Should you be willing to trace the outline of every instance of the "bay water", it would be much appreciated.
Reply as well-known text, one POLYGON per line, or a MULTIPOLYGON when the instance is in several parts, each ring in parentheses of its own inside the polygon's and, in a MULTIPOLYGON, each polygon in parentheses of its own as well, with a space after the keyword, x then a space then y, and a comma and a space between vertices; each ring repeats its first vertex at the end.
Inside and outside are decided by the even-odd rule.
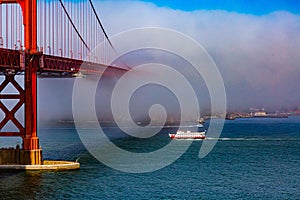
MULTIPOLYGON (((0 199, 299 199, 300 195, 300 117, 276 118, 261 118, 239 119, 232 121, 226 121, 220 138, 212 151, 205 158, 199 159, 198 154, 202 141, 198 140, 194 141, 190 147, 180 158, 170 165, 157 171, 146 173, 127 173, 115 170, 101 163, 88 152, 82 143, 73 123, 40 123, 39 136, 43 152, 44 159, 63 160, 78 160, 81 164, 80 170, 72 171, 26 172, 0 172, 0 199)), ((105 127, 105 132, 111 137, 111 141, 120 147, 135 152, 145 152, 157 150, 170 142, 168 133, 176 131, 176 127, 165 128, 157 135, 148 139, 138 139, 124 136, 117 127, 105 127)), ((1 138, 0 144, 2 147, 16 142, 17 139, 1 138)), ((205 122, 203 129, 207 128, 209 122, 205 122)))

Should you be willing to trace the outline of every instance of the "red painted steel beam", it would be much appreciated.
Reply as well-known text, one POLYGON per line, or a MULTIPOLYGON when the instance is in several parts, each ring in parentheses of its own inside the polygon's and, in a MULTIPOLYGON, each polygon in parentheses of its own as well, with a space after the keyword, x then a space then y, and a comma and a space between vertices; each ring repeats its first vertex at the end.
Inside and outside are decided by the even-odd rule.
POLYGON ((6 76, 5 74, 5 79, 0 85, 0 93, 4 90, 8 84, 12 84, 18 92, 18 94, 0 94, 0 99, 0 100, 5 99, 13 99, 18 100, 17 104, 10 110, 7 108, 5 104, 0 101, 0 109, 4 112, 5 116, 4 117, 0 123, 0 129, 2 130, 5 125, 10 121, 18 128, 19 132, 0 132, 0 136, 21 136, 23 137, 25 133, 23 125, 21 124, 15 116, 16 112, 21 108, 24 103, 25 99, 25 93, 23 89, 21 87, 15 80, 15 75, 11 74, 7 74, 6 76))
MULTIPOLYGON (((44 55, 40 54, 36 54, 35 57, 39 60, 37 72, 41 74, 42 72, 65 73, 76 74, 80 70, 82 73, 90 75, 94 74, 95 75, 99 74, 103 74, 104 70, 108 68, 109 71, 113 71, 113 73, 107 73, 105 74, 113 76, 116 74, 123 73, 129 70, 125 69, 119 68, 115 66, 107 66, 103 64, 89 62, 85 62, 81 60, 65 58, 58 56, 44 55)), ((20 59, 21 59, 22 52, 16 50, 4 49, 0 49, 0 72, 5 73, 7 69, 13 69, 17 72, 24 72, 25 68, 22 68, 20 59)), ((26 56, 26 63, 30 60, 32 55, 27 53, 26 56)), ((42 76, 45 77, 45 75, 42 76)))
POLYGON ((19 99, 20 97, 20 95, 18 94, 0 94, 0 99, 19 99))
POLYGON ((0 4, 7 4, 11 3, 15 4, 19 2, 16 0, 0 0, 0 4))
POLYGON ((23 133, 17 132, 0 132, 0 136, 7 137, 22 137, 23 135, 23 133))
POLYGON ((0 71, 6 71, 7 68, 14 69, 16 68, 17 70, 20 66, 20 52, 16 50, 11 50, 0 48, 0 71))
POLYGON ((18 0, 0 0, 0 4, 19 4, 18 0))

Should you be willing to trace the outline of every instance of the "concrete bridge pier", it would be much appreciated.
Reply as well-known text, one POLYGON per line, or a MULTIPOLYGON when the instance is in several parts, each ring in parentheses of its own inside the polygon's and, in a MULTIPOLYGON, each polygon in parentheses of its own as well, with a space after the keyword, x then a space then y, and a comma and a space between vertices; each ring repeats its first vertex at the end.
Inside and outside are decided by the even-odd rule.
POLYGON ((0 165, 42 165, 43 161, 42 156, 42 149, 34 150, 14 149, 1 149, 0 152, 0 165))

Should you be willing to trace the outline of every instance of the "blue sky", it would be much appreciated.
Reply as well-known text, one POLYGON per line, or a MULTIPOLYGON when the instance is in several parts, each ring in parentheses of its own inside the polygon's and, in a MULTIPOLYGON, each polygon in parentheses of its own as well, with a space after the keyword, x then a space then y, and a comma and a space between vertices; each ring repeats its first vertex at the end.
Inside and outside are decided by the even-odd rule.
POLYGON ((296 14, 300 13, 300 0, 141 0, 147 2, 151 2, 159 6, 168 7, 172 8, 186 11, 201 10, 224 10, 236 12, 240 13, 244 13, 258 15, 262 15, 270 13, 274 11, 283 10, 291 12, 296 14))

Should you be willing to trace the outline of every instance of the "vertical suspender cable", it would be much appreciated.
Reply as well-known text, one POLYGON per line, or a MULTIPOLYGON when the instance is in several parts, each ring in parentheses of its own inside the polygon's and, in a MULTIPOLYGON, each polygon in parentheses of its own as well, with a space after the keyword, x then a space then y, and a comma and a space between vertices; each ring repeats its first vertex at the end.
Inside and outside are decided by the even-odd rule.
POLYGON ((64 22, 64 18, 62 13, 62 9, 60 7, 59 11, 60 9, 60 18, 61 32, 62 36, 60 38, 61 52, 60 51, 61 55, 62 56, 63 56, 64 46, 64 42, 63 44, 64 40, 64 28, 63 26, 64 22))
POLYGON ((52 1, 49 1, 47 5, 48 9, 49 9, 49 13, 48 18, 49 16, 49 22, 47 31, 49 36, 49 40, 48 45, 49 55, 53 54, 52 53, 53 43, 53 32, 54 30, 52 29, 53 17, 52 1))
POLYGON ((5 38, 6 44, 6 48, 9 48, 8 43, 8 4, 6 4, 6 21, 5 19, 6 23, 6 29, 5 27, 6 31, 5 38))
POLYGON ((13 7, 13 14, 14 12, 13 16, 14 15, 13 17, 14 21, 13 26, 14 24, 13 30, 14 30, 13 34, 14 32, 14 43, 16 50, 18 46, 17 40, 18 36, 18 31, 17 27, 18 29, 17 18, 17 10, 15 4, 13 7))
POLYGON ((24 39, 23 41, 24 35, 24 31, 23 18, 22 11, 20 7, 20 16, 21 30, 20 29, 21 35, 21 43, 23 47, 24 45, 24 39))
POLYGON ((17 15, 17 8, 14 4, 13 9, 13 14, 14 12, 13 16, 14 15, 13 17, 14 21, 13 26, 14 24, 13 30, 14 30, 13 34, 14 32, 14 43, 16 50, 18 46, 17 39, 18 41, 18 30, 17 15))
POLYGON ((90 24, 89 22, 90 28, 89 27, 90 37, 90 47, 92 47, 93 49, 92 36, 92 28, 93 24, 92 20, 93 22, 92 18, 92 14, 89 10, 90 14, 90 24))
POLYGON ((9 19, 10 25, 10 30, 9 35, 11 38, 10 37, 11 46, 10 46, 13 50, 14 48, 14 38, 13 25, 14 27, 13 22, 14 24, 13 17, 14 12, 13 14, 12 4, 11 6, 10 4, 10 13, 11 15, 9 19))
MULTIPOLYGON (((82 9, 82 27, 84 36, 86 39, 85 21, 84 19, 85 15, 85 5, 84 0, 83 0, 82 9)), ((86 58, 85 49, 83 46, 83 45, 82 43, 82 48, 83 58, 86 58)))
POLYGON ((59 29, 58 19, 59 17, 58 2, 56 1, 55 0, 56 4, 55 2, 56 16, 55 14, 56 20, 56 27, 57 27, 56 31, 57 29, 56 34, 56 53, 58 53, 59 47, 59 43, 58 39, 59 41, 58 33, 60 32, 59 29))
MULTIPOLYGON (((88 32, 89 34, 88 29, 88 22, 87 24, 88 18, 88 11, 85 3, 84 13, 85 11, 84 19, 86 19, 85 25, 85 29, 86 39, 87 44, 89 44, 89 37, 88 32)), ((88 58, 88 52, 86 52, 86 58, 88 58)))
POLYGON ((3 40, 2 29, 2 23, 3 19, 2 12, 2 4, 0 4, 0 20, 1 18, 0 23, 0 48, 1 48, 3 44, 2 45, 3 40))
MULTIPOLYGON (((80 18, 79 11, 80 1, 78 1, 75 8, 76 8, 75 18, 76 18, 78 19, 77 24, 77 26, 80 32, 80 18)), ((75 56, 78 60, 79 46, 79 41, 78 39, 74 41, 76 41, 76 48, 75 46, 76 52, 75 56)))
MULTIPOLYGON (((91 15, 90 9, 88 9, 89 11, 89 19, 90 17, 89 24, 89 33, 90 47, 92 47, 93 49, 92 42, 92 13, 91 15)), ((90 51, 90 59, 92 62, 92 56, 90 51)))
POLYGON ((64 36, 64 44, 63 53, 64 51, 63 56, 65 56, 66 48, 66 39, 67 41, 66 32, 66 18, 64 14, 63 16, 64 20, 63 24, 64 36))
MULTIPOLYGON (((79 26, 81 31, 81 33, 83 33, 82 24, 82 1, 80 1, 80 5, 78 9, 79 9, 79 16, 80 20, 79 24, 80 22, 79 26)), ((79 59, 83 59, 83 54, 82 56, 83 52, 82 53, 83 48, 82 44, 78 39, 79 50, 80 56, 79 54, 79 59)))
POLYGON ((44 20, 45 16, 44 9, 44 1, 42 0, 40 0, 40 14, 41 12, 40 23, 39 31, 41 34, 41 38, 40 45, 43 49, 43 52, 45 48, 44 43, 44 37, 45 39, 44 30, 44 20))
MULTIPOLYGON (((95 45, 97 46, 99 42, 98 39, 98 33, 96 23, 95 21, 95 45)), ((96 62, 99 63, 100 56, 99 58, 100 55, 98 55, 98 48, 96 48, 96 54, 97 58, 96 62)))
MULTIPOLYGON (((92 33, 91 29, 92 23, 92 19, 90 11, 87 6, 88 12, 88 16, 89 24, 88 22, 89 28, 88 29, 89 45, 92 49, 93 47, 92 48, 91 36, 91 31, 92 33)), ((90 62, 92 57, 91 53, 90 51, 89 56, 90 62)))
MULTIPOLYGON (((41 8, 40 10, 41 6, 41 2, 39 1, 37 1, 37 12, 39 17, 37 17, 37 30, 40 30, 41 20, 42 17, 41 12, 41 8)), ((40 52, 41 50, 42 45, 41 47, 41 41, 42 35, 40 31, 36 31, 38 32, 38 34, 37 45, 40 52)))
MULTIPOLYGON (((92 23, 93 28, 91 29, 93 29, 92 33, 93 39, 92 37, 93 43, 93 47, 95 50, 96 44, 96 38, 95 40, 97 33, 95 30, 96 25, 95 20, 95 18, 93 18, 93 25, 92 23)), ((93 58, 94 56, 94 62, 96 62, 96 53, 94 52, 93 58)))
POLYGON ((18 37, 20 44, 19 43, 20 47, 20 51, 22 48, 22 40, 23 42, 22 37, 22 23, 23 25, 22 20, 22 16, 21 18, 22 15, 20 7, 18 10, 18 20, 17 20, 19 24, 18 31, 18 37))
POLYGON ((46 52, 47 48, 47 44, 46 46, 47 41, 46 28, 46 23, 47 25, 46 20, 47 13, 46 4, 46 0, 44 0, 44 23, 43 28, 44 42, 43 47, 44 45, 44 52, 46 52))
POLYGON ((47 29, 46 31, 48 32, 46 32, 48 36, 48 40, 47 45, 48 53, 51 54, 50 50, 51 46, 50 48, 51 42, 51 5, 49 5, 48 7, 47 5, 48 11, 48 20, 47 29))
MULTIPOLYGON (((79 20, 79 26, 78 24, 80 32, 82 32, 81 29, 81 10, 80 12, 81 8, 81 1, 79 1, 77 9, 77 13, 79 20)), ((77 53, 78 59, 80 59, 81 47, 78 39, 77 42, 77 46, 78 44, 77 50, 78 48, 78 55, 77 53)))
POLYGON ((53 51, 51 51, 53 39, 52 37, 53 35, 52 36, 53 30, 52 31, 53 12, 52 8, 52 4, 51 0, 48 4, 49 12, 49 21, 48 28, 49 40, 48 47, 50 56, 52 52, 53 51))
POLYGON ((14 36, 15 38, 14 28, 15 24, 14 26, 14 15, 13 4, 11 4, 10 7, 10 13, 11 15, 9 19, 10 23, 10 29, 9 36, 11 37, 10 40, 11 44, 11 48, 14 49, 14 43, 15 41, 14 36))
POLYGON ((38 29, 37 29, 40 34, 39 43, 40 51, 42 51, 44 47, 43 46, 43 35, 44 37, 43 32, 44 32, 43 29, 43 24, 44 14, 42 8, 43 10, 43 4, 42 0, 39 0, 39 5, 38 3, 39 9, 38 7, 39 13, 39 17, 36 18, 40 21, 39 22, 38 29))
MULTIPOLYGON (((81 14, 81 21, 80 19, 81 23, 80 25, 81 27, 81 31, 83 34, 83 36, 85 36, 84 27, 83 19, 84 13, 84 7, 83 2, 84 4, 83 0, 81 2, 80 12, 81 14)), ((83 43, 81 43, 81 57, 83 60, 84 56, 84 52, 83 43)))
MULTIPOLYGON (((89 8, 89 14, 90 20, 89 27, 90 25, 89 30, 90 44, 90 45, 93 49, 92 36, 92 28, 93 24, 92 20, 93 22, 92 18, 92 14, 89 8)), ((93 57, 90 52, 90 58, 92 61, 93 57)))
POLYGON ((15 44, 15 33, 14 29, 15 25, 14 22, 15 24, 14 17, 14 8, 15 8, 13 4, 11 6, 11 19, 10 17, 11 23, 11 31, 10 35, 12 36, 11 43, 12 48, 15 49, 14 42, 15 44))
POLYGON ((3 18, 2 13, 2 4, 0 4, 0 19, 1 17, 0 24, 0 36, 2 39, 2 22, 3 18))
MULTIPOLYGON (((81 17, 81 26, 80 24, 81 28, 81 32, 83 33, 83 37, 85 36, 84 27, 84 22, 83 18, 84 14, 83 16, 84 11, 83 2, 84 4, 83 0, 82 0, 80 9, 81 17)), ((84 48, 83 43, 80 44, 81 50, 81 57, 83 60, 84 56, 84 48)))
POLYGON ((43 3, 44 4, 43 7, 44 7, 43 14, 43 26, 41 27, 43 30, 43 37, 44 41, 43 42, 44 52, 45 52, 47 47, 46 46, 46 34, 45 30, 46 22, 46 13, 47 15, 46 10, 46 0, 44 0, 43 3))
POLYGON ((23 39, 22 38, 22 30, 23 26, 22 19, 22 15, 21 8, 19 8, 19 13, 18 11, 19 15, 19 18, 18 19, 20 27, 19 28, 19 32, 20 46, 21 50, 23 45, 22 44, 23 39))
POLYGON ((68 49, 67 45, 68 45, 67 41, 68 37, 67 39, 68 31, 68 26, 69 24, 67 22, 67 18, 65 15, 64 30, 65 28, 64 42, 65 48, 64 52, 64 56, 67 56, 68 55, 67 51, 68 53, 68 49))
POLYGON ((48 27, 47 25, 48 29, 48 46, 49 54, 51 55, 52 52, 50 51, 52 50, 51 47, 52 44, 51 41, 52 34, 53 32, 51 24, 51 16, 52 18, 51 13, 51 2, 48 2, 48 7, 47 5, 48 9, 48 14, 49 12, 48 17, 48 27))
POLYGON ((60 21, 60 26, 61 28, 60 33, 62 34, 60 38, 61 53, 60 51, 61 56, 63 56, 64 46, 63 47, 64 36, 63 38, 64 34, 64 31, 63 26, 64 22, 63 18, 62 11, 63 10, 59 9, 59 13, 60 13, 59 17, 60 21))
POLYGON ((54 1, 51 2, 52 6, 52 30, 51 28, 52 34, 52 48, 51 46, 52 50, 52 55, 54 55, 55 49, 55 40, 54 33, 58 30, 55 30, 56 26, 55 25, 55 19, 56 15, 55 14, 54 1))
MULTIPOLYGON (((70 57, 70 52, 69 54, 70 48, 70 43, 69 38, 71 33, 70 28, 70 23, 66 23, 68 24, 67 35, 68 40, 67 41, 67 57, 70 57)), ((66 2, 66 10, 68 10, 68 2, 66 2)))
POLYGON ((15 22, 15 35, 16 39, 15 37, 16 41, 15 39, 16 48, 18 48, 18 35, 19 31, 18 26, 19 28, 18 17, 18 10, 16 6, 14 7, 15 13, 15 18, 14 16, 15 22))
MULTIPOLYGON (((68 41, 67 39, 68 43, 67 42, 68 46, 67 44, 68 48, 68 54, 67 54, 70 59, 70 45, 71 41, 70 43, 70 37, 72 33, 72 29, 71 28, 70 23, 68 23, 68 34, 67 32, 68 41)), ((70 6, 69 2, 66 2, 66 6, 67 10, 66 8, 67 11, 70 10, 69 7, 70 6)))
MULTIPOLYGON (((73 52, 73 47, 72 43, 73 45, 73 40, 72 35, 73 35, 71 27, 70 26, 71 31, 70 29, 70 57, 73 58, 73 54, 72 56, 73 52)), ((71 17, 74 21, 75 19, 73 16, 73 12, 72 7, 73 3, 70 3, 70 11, 71 17)))
MULTIPOLYGON (((85 18, 85 4, 83 0, 82 10, 82 14, 83 24, 83 33, 86 40, 86 29, 85 28, 86 24, 84 20, 85 18)), ((82 51, 83 55, 83 58, 87 58, 86 57, 85 49, 83 47, 83 53, 82 51)))
POLYGON ((17 37, 17 31, 15 31, 16 26, 17 28, 16 19, 16 13, 15 15, 16 11, 15 13, 16 9, 16 7, 13 3, 12 10, 12 23, 13 21, 12 25, 12 29, 13 41, 12 41, 14 45, 14 49, 16 48, 17 44, 16 45, 17 41, 16 39, 17 37))
MULTIPOLYGON (((86 5, 84 2, 83 7, 83 20, 84 32, 84 36, 87 41, 87 23, 85 21, 86 18, 87 20, 86 15, 86 7, 85 9, 86 5)), ((87 57, 87 52, 84 48, 84 56, 86 60, 87 57)))
MULTIPOLYGON (((85 35, 86 39, 87 41, 88 39, 87 30, 88 30, 87 26, 87 22, 84 22, 85 30, 84 32, 86 36, 85 35)), ((84 18, 82 19, 87 19, 87 14, 86 3, 84 3, 84 18)), ((87 56, 87 51, 85 51, 85 58, 87 58, 88 54, 87 56)))
POLYGON ((18 19, 19 17, 19 13, 18 15, 19 11, 17 5, 15 8, 16 16, 15 14, 16 29, 15 28, 16 36, 16 43, 18 50, 19 48, 19 28, 20 28, 18 19))
POLYGON ((13 23, 12 18, 12 8, 10 4, 9 11, 10 15, 8 19, 8 20, 10 24, 10 28, 8 37, 9 35, 10 37, 10 48, 13 48, 13 41, 12 26, 12 21, 13 23))

